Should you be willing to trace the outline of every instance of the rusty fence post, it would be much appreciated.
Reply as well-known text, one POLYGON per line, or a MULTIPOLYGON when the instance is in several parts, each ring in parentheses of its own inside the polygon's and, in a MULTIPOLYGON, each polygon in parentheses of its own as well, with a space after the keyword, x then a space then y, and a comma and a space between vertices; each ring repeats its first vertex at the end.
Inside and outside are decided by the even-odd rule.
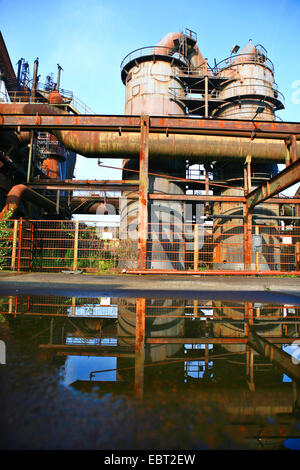
POLYGON ((16 254, 17 241, 18 229, 18 220, 14 220, 13 234, 12 245, 11 265, 11 270, 13 271, 15 270, 16 254))
POLYGON ((19 228, 18 245, 18 256, 17 267, 17 271, 20 271, 21 262, 21 258, 22 240, 22 228, 23 220, 24 219, 20 218, 19 223, 19 228))
POLYGON ((198 271, 199 263, 199 242, 198 229, 198 225, 199 224, 195 223, 194 228, 194 271, 198 271))
POLYGON ((252 255, 252 214, 247 204, 247 202, 244 206, 244 270, 246 271, 250 271, 251 269, 252 255))
POLYGON ((78 247, 79 229, 79 222, 77 219, 75 222, 74 242, 74 246, 73 263, 73 270, 77 270, 78 260, 78 247))
POLYGON ((149 138, 149 116, 143 115, 141 117, 140 154, 139 175, 139 206, 138 204, 139 211, 138 234, 138 249, 137 270, 146 270, 147 245, 148 231, 148 188, 149 184, 148 177, 149 153, 149 148, 148 144, 149 138))
MULTIPOLYGON (((256 247, 255 254, 255 269, 258 273, 259 271, 259 265, 260 265, 259 261, 259 257, 260 257, 258 249, 256 247)), ((257 225, 255 225, 255 235, 259 235, 259 226, 257 225)))
POLYGON ((31 231, 30 248, 30 267, 29 265, 30 270, 32 270, 33 260, 34 241, 34 233, 35 227, 33 222, 31 222, 31 231))
POLYGON ((135 394, 138 398, 142 398, 143 394, 144 382, 144 371, 145 349, 145 320, 146 302, 146 298, 136 298, 136 330, 135 353, 135 379, 134 386, 135 394))
MULTIPOLYGON (((251 270, 252 256, 252 213, 247 202, 246 202, 244 206, 244 270, 247 271, 251 270)), ((251 190, 251 155, 247 155, 244 165, 244 193, 246 197, 251 190)))

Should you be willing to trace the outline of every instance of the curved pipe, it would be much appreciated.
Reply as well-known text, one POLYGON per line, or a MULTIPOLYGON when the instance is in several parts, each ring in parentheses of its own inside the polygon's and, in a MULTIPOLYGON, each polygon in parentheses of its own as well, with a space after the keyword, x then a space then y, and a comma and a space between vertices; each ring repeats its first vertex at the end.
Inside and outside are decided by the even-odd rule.
MULTIPOLYGON (((179 32, 172 32, 165 35, 157 44, 157 48, 154 49, 156 55, 160 55, 165 54, 164 50, 159 48, 165 47, 173 50, 173 53, 177 52, 179 48, 180 39, 185 35, 179 32), (174 44, 177 39, 178 41, 178 45, 174 44)), ((198 68, 205 65, 205 60, 199 49, 196 43, 191 50, 188 55, 189 60, 192 67, 198 68)))
POLYGON ((191 66, 195 68, 199 68, 204 67, 209 75, 211 75, 211 73, 208 69, 207 71, 207 66, 206 62, 197 45, 195 44, 189 57, 191 66))
POLYGON ((25 200, 52 212, 56 212, 56 204, 23 184, 19 184, 12 187, 10 191, 8 192, 5 205, 0 214, 0 220, 5 220, 9 218, 13 218, 18 210, 21 200, 25 200))
MULTIPOLYGON (((170 32, 172 33, 167 33, 157 44, 158 47, 166 47, 174 50, 174 52, 178 49, 175 45, 174 41, 177 39, 180 39, 181 35, 181 33, 177 32, 170 32)), ((159 49, 157 49, 157 52, 155 49, 155 53, 157 54, 161 54, 165 53, 163 52, 159 49)))

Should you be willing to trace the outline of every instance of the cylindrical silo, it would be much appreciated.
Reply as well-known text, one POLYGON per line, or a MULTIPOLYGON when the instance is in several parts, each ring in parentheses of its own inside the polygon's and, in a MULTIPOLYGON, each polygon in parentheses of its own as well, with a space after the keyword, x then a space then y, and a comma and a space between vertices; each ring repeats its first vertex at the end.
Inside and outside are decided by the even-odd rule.
MULTIPOLYGON (((171 98, 183 85, 173 78, 178 75, 180 68, 185 65, 183 58, 175 55, 180 43, 180 33, 171 33, 156 46, 137 50, 127 56, 121 64, 121 74, 125 89, 125 114, 136 115, 146 114, 159 116, 170 115, 185 115, 185 109, 171 98)), ((170 227, 182 226, 182 210, 181 203, 165 201, 162 205, 153 201, 149 201, 148 208, 148 218, 149 222, 147 250, 147 268, 162 269, 184 269, 184 258, 183 243, 179 240, 182 235, 176 234, 174 241, 174 232, 170 227)), ((157 159, 153 161, 149 154, 149 193, 161 192, 169 194, 184 194, 182 184, 171 181, 172 176, 185 178, 185 160, 181 161, 170 158, 164 161, 157 159), (150 174, 152 173, 169 175, 170 179, 150 174)), ((120 210, 120 236, 124 238, 129 237, 132 243, 137 243, 138 211, 138 201, 126 199, 124 192, 120 210)), ((123 161, 123 179, 136 179, 139 161, 129 159, 123 161)), ((136 268, 136 263, 132 261, 126 264, 131 268, 136 268)))
MULTIPOLYGON (((267 58, 265 49, 261 46, 254 46, 251 41, 242 50, 239 55, 226 59, 217 65, 219 76, 227 79, 221 84, 219 97, 223 104, 217 108, 213 117, 222 119, 275 120, 275 111, 283 107, 282 100, 274 81, 274 70, 272 62, 267 58)), ((223 203, 214 203, 214 265, 215 269, 232 270, 245 270, 244 249, 243 243, 244 237, 243 204, 237 203, 223 203)), ((254 209, 253 214, 253 237, 251 263, 251 269, 258 269, 262 271, 275 270, 280 270, 280 238, 278 233, 277 220, 271 218, 279 215, 279 206, 265 203, 254 209), (255 217, 265 215, 265 219, 255 217)), ((215 163, 214 168, 215 179, 224 180, 226 187, 217 193, 226 196, 244 196, 244 166, 240 163, 233 163, 229 159, 228 163, 215 163)), ((251 178, 252 190, 264 183, 278 171, 276 165, 251 162, 251 178)), ((251 159, 251 155, 245 155, 245 162, 247 157, 251 159)))

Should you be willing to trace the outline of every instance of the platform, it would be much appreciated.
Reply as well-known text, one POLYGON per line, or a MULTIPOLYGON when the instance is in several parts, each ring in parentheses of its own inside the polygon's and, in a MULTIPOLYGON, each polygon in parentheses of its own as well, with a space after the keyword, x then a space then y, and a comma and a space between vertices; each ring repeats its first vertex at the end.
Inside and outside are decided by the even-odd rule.
POLYGON ((117 275, 109 276, 63 273, 20 273, 0 272, 0 295, 55 295, 85 297, 97 296, 118 297, 139 297, 188 298, 232 300, 279 303, 283 304, 291 302, 295 305, 300 305, 300 277, 293 277, 271 276, 267 278, 238 276, 220 276, 208 277, 200 275, 183 276, 179 275, 117 275))

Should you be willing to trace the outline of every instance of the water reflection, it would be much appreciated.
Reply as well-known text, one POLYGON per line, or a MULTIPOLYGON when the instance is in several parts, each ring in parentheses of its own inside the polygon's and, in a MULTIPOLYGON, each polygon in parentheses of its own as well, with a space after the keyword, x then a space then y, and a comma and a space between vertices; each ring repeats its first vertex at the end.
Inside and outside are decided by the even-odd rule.
MULTIPOLYGON (((183 403, 205 409, 212 406, 226 414, 227 418, 226 429, 233 433, 242 434, 246 442, 256 448, 282 448, 286 439, 300 439, 299 412, 300 349, 298 345, 300 317, 300 307, 296 305, 269 304, 246 302, 194 299, 96 298, 71 298, 48 296, 10 296, 1 298, 1 331, 6 339, 12 336, 23 353, 44 367, 54 366, 60 383, 66 387, 87 396, 102 397, 109 393, 118 397, 123 396, 164 407, 175 401, 179 407, 183 403)), ((10 351, 8 342, 7 358, 12 357, 14 352, 10 351)))

